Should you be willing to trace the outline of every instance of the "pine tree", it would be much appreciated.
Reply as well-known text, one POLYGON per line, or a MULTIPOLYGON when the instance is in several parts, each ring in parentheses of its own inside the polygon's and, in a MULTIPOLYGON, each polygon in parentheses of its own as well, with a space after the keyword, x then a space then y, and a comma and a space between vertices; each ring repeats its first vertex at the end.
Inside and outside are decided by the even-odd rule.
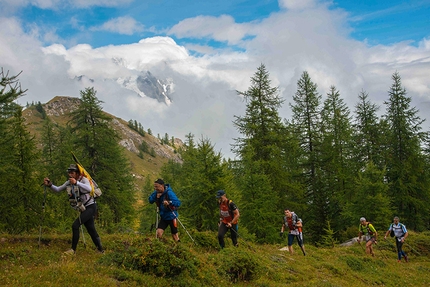
POLYGON ((320 186, 320 192, 319 196, 324 199, 326 207, 325 211, 334 229, 337 230, 342 229, 344 225, 339 219, 339 214, 345 201, 346 194, 354 188, 353 180, 356 174, 357 168, 355 162, 351 160, 353 152, 352 130, 350 112, 340 95, 339 91, 333 86, 331 86, 322 110, 321 151, 319 156, 321 159, 321 170, 320 174, 322 186, 320 186))
POLYGON ((303 171, 301 175, 301 181, 305 189, 305 197, 309 210, 305 212, 304 219, 307 223, 308 229, 314 233, 310 234, 311 240, 319 240, 319 234, 323 234, 323 226, 319 223, 329 221, 324 186, 320 173, 321 159, 321 146, 322 142, 321 133, 321 96, 317 90, 317 85, 313 83, 308 73, 304 71, 297 84, 298 88, 293 98, 294 103, 290 104, 292 111, 292 117, 291 124, 294 129, 295 136, 298 140, 299 146, 301 150, 300 159, 300 167, 303 171))
POLYGON ((101 102, 96 96, 96 91, 92 88, 86 88, 81 94, 81 99, 82 103, 76 111, 72 112, 72 117, 70 122, 77 137, 75 144, 76 154, 86 169, 103 190, 103 196, 99 201, 100 219, 104 224, 109 225, 123 221, 128 221, 132 219, 133 211, 132 204, 134 200, 133 181, 129 164, 118 143, 119 137, 109 124, 111 120, 107 115, 103 113, 101 106, 101 102))
POLYGON ((386 134, 386 130, 384 128, 384 124, 383 120, 378 119, 377 113, 380 108, 375 104, 370 102, 368 93, 362 90, 359 94, 359 100, 355 107, 355 126, 354 124, 355 132, 354 136, 355 144, 355 156, 360 168, 365 167, 368 163, 372 162, 381 169, 385 167, 384 152, 386 149, 386 144, 384 138, 384 134, 386 134))
POLYGON ((3 211, 9 215, 6 218, 8 231, 12 233, 28 231, 34 228, 38 225, 41 212, 42 200, 38 167, 39 153, 36 148, 36 142, 27 129, 22 113, 22 109, 17 109, 11 121, 11 137, 13 149, 9 152, 13 155, 13 168, 8 176, 10 193, 7 199, 7 205, 3 211))
POLYGON ((284 151, 285 129, 278 112, 283 102, 279 95, 279 89, 271 86, 271 82, 266 68, 263 64, 258 67, 257 71, 251 79, 251 85, 246 92, 237 91, 247 102, 245 116, 236 116, 234 123, 242 137, 235 139, 234 151, 240 158, 241 162, 239 166, 241 175, 237 182, 244 187, 242 197, 247 207, 247 213, 242 214, 243 224, 263 242, 275 241, 274 235, 279 227, 278 212, 283 209, 281 203, 289 184, 287 181, 288 177, 282 159, 284 151), (271 199, 267 201, 269 193, 271 199))
POLYGON ((425 135, 421 132, 423 122, 418 115, 417 108, 410 108, 411 98, 407 96, 406 90, 402 87, 400 75, 396 72, 392 77, 393 83, 389 91, 389 100, 385 103, 387 107, 386 117, 390 127, 389 147, 391 158, 387 165, 387 176, 390 188, 389 192, 394 201, 397 213, 410 228, 419 230, 424 228, 428 225, 429 211, 428 202, 430 189, 424 168, 426 167, 424 157, 421 148, 422 141, 425 135))

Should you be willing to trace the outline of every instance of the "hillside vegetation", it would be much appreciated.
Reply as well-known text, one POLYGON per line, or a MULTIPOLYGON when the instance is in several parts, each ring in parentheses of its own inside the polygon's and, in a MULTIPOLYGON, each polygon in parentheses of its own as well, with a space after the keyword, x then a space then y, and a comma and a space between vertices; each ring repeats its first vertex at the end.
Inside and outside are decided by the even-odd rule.
MULTIPOLYGON (((136 131, 129 127, 128 122, 124 119, 116 117, 106 112, 102 112, 111 119, 111 126, 118 134, 120 138, 118 143, 124 148, 124 153, 129 161, 134 178, 136 190, 141 190, 144 185, 146 176, 154 179, 158 177, 162 166, 170 160, 177 162, 182 162, 176 150, 184 146, 182 141, 176 137, 175 142, 175 147, 162 143, 159 138, 146 132, 144 137, 136 131), (139 147, 143 142, 147 143, 148 149, 154 151, 153 156, 146 152, 143 157, 139 157, 139 147)), ((37 105, 30 106, 22 113, 25 119, 29 130, 36 139, 40 142, 42 135, 44 121, 43 114, 56 124, 65 127, 70 120, 71 112, 75 111, 82 102, 79 98, 56 96, 48 102, 40 105, 42 113, 37 109, 37 105)))
POLYGON ((175 245, 171 239, 156 240, 152 234, 101 234, 107 252, 103 255, 96 252, 88 241, 85 249, 81 239, 76 255, 71 257, 63 255, 63 251, 69 248, 69 235, 45 233, 39 247, 37 235, 20 236, 2 235, 0 249, 0 285, 13 287, 18 286, 185 286, 267 286, 430 286, 430 233, 410 233, 405 249, 409 255, 409 263, 397 262, 392 239, 377 243, 375 257, 368 257, 358 244, 349 247, 319 248, 308 244, 306 257, 302 255, 297 245, 294 246, 296 253, 292 255, 282 249, 283 245, 255 244, 250 240, 239 238, 239 248, 232 247, 230 241, 225 249, 218 251, 215 232, 191 232, 195 245, 181 228, 181 243, 175 245))

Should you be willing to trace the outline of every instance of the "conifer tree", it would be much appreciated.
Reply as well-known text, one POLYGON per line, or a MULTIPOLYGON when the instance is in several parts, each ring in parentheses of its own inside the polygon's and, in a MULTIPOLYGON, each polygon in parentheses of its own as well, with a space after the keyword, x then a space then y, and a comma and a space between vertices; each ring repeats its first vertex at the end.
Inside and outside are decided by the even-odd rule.
POLYGON ((355 144, 355 152, 354 152, 356 160, 359 165, 359 169, 365 167, 368 163, 373 162, 378 168, 383 169, 386 163, 384 159, 384 156, 386 148, 386 142, 383 138, 387 131, 384 127, 384 120, 378 118, 377 114, 379 107, 375 104, 370 102, 368 93, 362 90, 359 94, 359 99, 355 107, 355 122, 354 126, 355 130, 354 136, 355 144))
POLYGON ((287 189, 288 184, 286 181, 287 177, 282 160, 285 128, 278 113, 283 102, 279 95, 279 89, 271 86, 268 72, 264 64, 260 64, 251 80, 251 85, 246 92, 237 91, 247 102, 245 116, 236 116, 234 123, 242 137, 235 139, 235 144, 233 150, 240 158, 241 162, 239 166, 242 175, 239 179, 240 185, 244 187, 242 196, 248 211, 242 215, 244 225, 263 242, 275 241, 274 235, 279 227, 279 214, 282 209, 281 200, 287 189), (267 200, 269 194, 271 200, 267 200))
POLYGON ((36 148, 36 144, 34 139, 30 134, 26 127, 21 108, 17 108, 15 113, 11 121, 11 137, 13 149, 9 150, 13 157, 11 172, 8 176, 9 186, 10 191, 6 201, 7 203, 3 211, 7 213, 6 219, 9 232, 13 233, 31 230, 38 225, 41 212, 42 200, 42 190, 40 187, 38 163, 40 155, 36 148))
POLYGON ((343 224, 339 219, 339 214, 345 201, 346 194, 354 188, 353 180, 356 174, 357 168, 355 162, 351 161, 353 154, 352 130, 350 113, 349 109, 334 86, 331 86, 323 105, 322 116, 322 130, 321 135, 322 139, 320 156, 321 160, 321 170, 320 174, 322 186, 320 186, 320 196, 325 199, 327 208, 326 211, 333 228, 336 230, 343 228, 343 224))
POLYGON ((81 104, 77 110, 71 113, 72 117, 70 121, 73 131, 77 136, 75 144, 76 154, 86 169, 101 187, 104 192, 102 198, 99 199, 100 218, 103 223, 107 225, 131 220, 133 213, 133 209, 132 204, 134 200, 133 181, 131 174, 131 169, 118 143, 119 138, 115 131, 110 126, 111 119, 104 113, 101 107, 101 102, 96 96, 96 91, 92 88, 86 88, 81 94, 81 104))
POLYGON ((305 189, 304 193, 309 210, 302 216, 307 223, 307 230, 311 231, 310 237, 314 240, 319 239, 319 234, 324 234, 323 226, 319 223, 329 221, 327 209, 324 186, 320 173, 321 159, 321 146, 322 142, 321 133, 321 96, 317 90, 317 85, 313 83, 307 71, 304 71, 297 84, 298 88, 293 98, 294 102, 290 104, 292 111, 292 118, 291 122, 301 150, 300 159, 300 167, 303 171, 301 175, 301 181, 305 189))
POLYGON ((429 208, 427 203, 429 199, 429 186, 425 170, 425 160, 421 148, 422 141, 425 137, 421 130, 423 121, 418 115, 417 109, 410 106, 411 98, 407 96, 406 90, 401 83, 401 77, 397 71, 392 76, 393 83, 389 91, 389 100, 385 103, 387 107, 386 117, 389 124, 390 132, 388 145, 391 157, 387 165, 387 176, 390 188, 389 193, 392 198, 395 207, 398 214, 411 229, 423 229, 428 224, 429 214, 429 208))

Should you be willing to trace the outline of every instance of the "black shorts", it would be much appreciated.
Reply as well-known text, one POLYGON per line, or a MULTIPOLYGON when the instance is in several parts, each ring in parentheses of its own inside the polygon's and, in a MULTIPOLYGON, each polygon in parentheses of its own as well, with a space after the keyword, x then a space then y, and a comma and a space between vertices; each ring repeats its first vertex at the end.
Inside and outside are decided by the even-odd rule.
POLYGON ((178 233, 177 223, 177 219, 169 220, 165 220, 161 219, 158 224, 158 226, 157 228, 164 230, 168 227, 166 226, 170 226, 171 234, 175 234, 178 233))

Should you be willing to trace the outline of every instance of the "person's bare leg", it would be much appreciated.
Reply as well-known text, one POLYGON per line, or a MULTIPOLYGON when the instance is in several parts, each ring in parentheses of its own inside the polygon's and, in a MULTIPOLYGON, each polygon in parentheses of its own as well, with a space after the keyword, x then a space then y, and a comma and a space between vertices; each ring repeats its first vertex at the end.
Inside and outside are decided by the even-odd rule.
POLYGON ((163 235, 164 231, 163 229, 158 228, 156 233, 157 237, 157 238, 161 239, 163 235))

